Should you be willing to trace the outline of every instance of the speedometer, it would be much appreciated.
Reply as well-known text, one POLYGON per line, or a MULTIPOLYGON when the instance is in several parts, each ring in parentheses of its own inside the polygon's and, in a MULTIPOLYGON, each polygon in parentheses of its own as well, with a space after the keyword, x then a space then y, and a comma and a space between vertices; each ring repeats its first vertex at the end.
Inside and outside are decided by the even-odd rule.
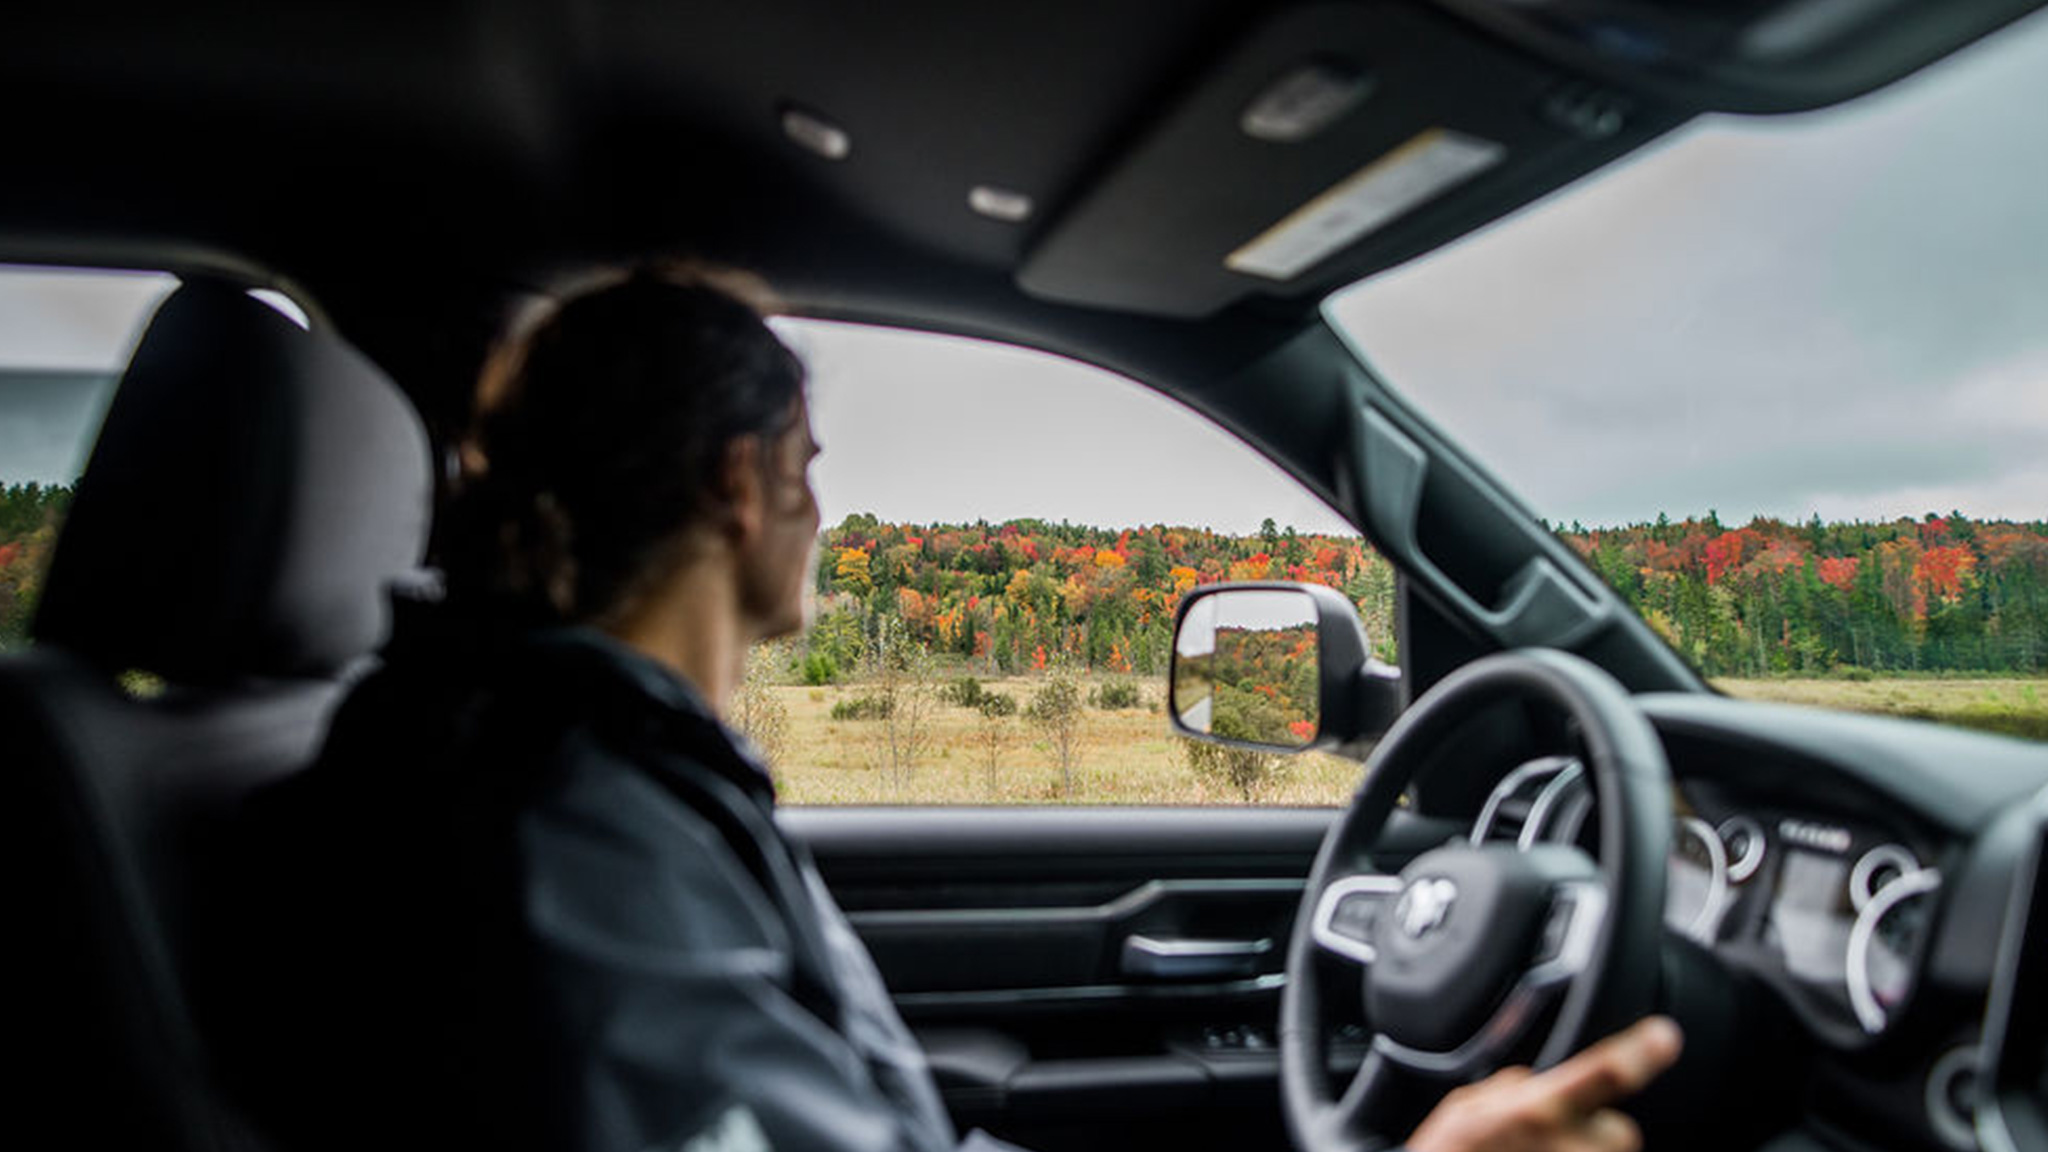
POLYGON ((1860 1026, 1870 1034, 1880 1033, 1911 990, 1915 960, 1929 924, 1940 877, 1933 868, 1919 868, 1907 854, 1910 870, 1894 873, 1867 898, 1852 929, 1848 945, 1847 973, 1850 1002, 1860 1026))
POLYGON ((1715 828, 1697 817, 1682 817, 1676 823, 1667 880, 1665 920, 1668 927, 1699 942, 1711 945, 1716 937, 1722 913, 1726 907, 1729 864, 1726 847, 1715 828))

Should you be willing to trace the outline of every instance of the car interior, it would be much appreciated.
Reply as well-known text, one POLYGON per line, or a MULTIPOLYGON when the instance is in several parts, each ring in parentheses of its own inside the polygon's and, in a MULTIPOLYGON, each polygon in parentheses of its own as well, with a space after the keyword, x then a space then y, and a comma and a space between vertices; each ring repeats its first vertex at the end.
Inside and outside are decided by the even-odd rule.
POLYGON ((915 328, 1042 349, 1114 370, 1215 420, 1343 516, 1399 569, 1399 680, 1364 679, 1366 644, 1325 645, 1325 743, 1375 757, 1352 808, 811 808, 786 810, 918 1033, 955 1119, 1038 1149, 1296 1147, 1319 1152, 1396 1142, 1449 1085, 1503 1064, 1555 1058, 1650 1009, 1687 1028, 1686 1058, 1635 1106, 1651 1148, 2046 1148, 2048 1025, 2032 975, 2048 934, 2040 878, 2048 749, 2023 739, 1740 701, 1716 694, 1486 467, 1382 380, 1322 317, 1331 292, 1446 245, 1712 112, 1787 114, 1855 99, 2029 16, 2039 0, 1685 0, 1149 0, 1016 6, 761 0, 745 5, 566 0, 156 5, 116 2, 15 14, 0 49, 15 160, 0 187, 0 262, 176 274, 122 377, 59 538, 26 651, 0 656, 11 895, 22 923, 16 1125, 82 1146, 274 1147, 211 1048, 209 958, 264 927, 257 916, 221 925, 208 905, 210 849, 250 792, 311 762, 339 696, 377 658, 392 590, 431 590, 430 517, 480 364, 508 316, 617 262, 687 254, 759 272, 793 315, 915 328), (1539 955, 1466 956, 1398 989, 1365 927, 1431 859, 1477 887, 1543 882, 1549 906, 1501 896, 1539 955), (1475 974, 1510 998, 1456 1003, 1432 978, 1475 974), (306 324, 248 294, 287 294, 306 324))

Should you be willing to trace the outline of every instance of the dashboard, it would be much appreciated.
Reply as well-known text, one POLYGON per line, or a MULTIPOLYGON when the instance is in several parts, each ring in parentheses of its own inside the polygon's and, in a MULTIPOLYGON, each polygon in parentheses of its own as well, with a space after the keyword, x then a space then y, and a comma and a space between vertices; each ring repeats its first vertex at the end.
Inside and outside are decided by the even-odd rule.
MULTIPOLYGON (((1943 879, 1936 861, 1948 846, 1861 813, 1850 814, 1750 795, 1705 778, 1674 781, 1672 847, 1667 876, 1665 926, 1780 990, 1815 1032, 1840 1047, 1856 1047, 1884 1033, 1909 1000, 1927 945, 1943 879)), ((1470 835, 1473 842, 1562 843, 1593 847, 1593 802, 1582 764, 1561 755, 1530 761, 1509 774, 1491 794, 1470 835)))
MULTIPOLYGON (((2011 897, 2038 858, 2041 825, 2028 814, 2048 784, 2048 749, 1922 724, 1676 695, 1639 697, 1666 750, 1671 769, 1671 839, 1664 918, 1671 948, 1701 958, 1727 985, 1744 987, 1728 1063, 1769 1062, 1784 1122, 1773 1150, 1915 1148, 1936 1152, 1976 1152, 1980 1097, 1995 1073, 1997 1027, 1987 1027, 1986 1009, 2002 940, 2014 919, 2011 897)), ((1470 792, 1464 833, 1473 843, 1574 844, 1596 854, 1599 815, 1584 766, 1569 754, 1523 759, 1470 792)))

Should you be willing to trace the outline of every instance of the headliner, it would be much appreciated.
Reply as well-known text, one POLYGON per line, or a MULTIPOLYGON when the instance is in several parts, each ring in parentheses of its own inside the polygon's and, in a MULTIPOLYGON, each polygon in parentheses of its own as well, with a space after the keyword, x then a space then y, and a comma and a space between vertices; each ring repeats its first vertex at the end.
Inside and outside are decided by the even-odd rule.
POLYGON ((1436 247, 1650 140, 1706 107, 1807 107, 1887 80, 2036 5, 2041 0, 1953 0, 1875 46, 1848 33, 1772 75, 1722 64, 1695 8, 1751 20, 1779 2, 1644 6, 1629 0, 1555 0, 1518 6, 1547 20, 1520 24, 1486 0, 1282 4, 1240 0, 1135 0, 995 5, 926 0, 854 5, 812 0, 717 5, 645 0, 422 0, 397 7, 328 0, 252 8, 219 0, 184 7, 118 0, 16 16, 0 52, 0 88, 18 116, 9 180, 0 183, 0 255, 187 268, 225 265, 297 285, 415 390, 423 377, 464 378, 508 299, 589 263, 654 252, 690 252, 761 269, 800 312, 898 321, 1077 352, 1146 379, 1197 387, 1300 330, 1329 289, 1436 247), (1508 162, 1285 283, 1222 270, 1219 256, 1418 129, 1477 125, 1510 146, 1508 162), (1360 112, 1305 146, 1263 153, 1248 146, 1231 116, 1287 62, 1333 54, 1365 66, 1379 85, 1360 112), (1675 47, 1662 65, 1619 64, 1567 36, 1573 13, 1634 20, 1675 47), (817 110, 849 130, 854 150, 837 164, 798 150, 779 135, 777 113, 787 103, 817 110), (1612 136, 1576 134, 1543 112, 1560 91, 1618 101, 1628 118, 1612 136), (965 189, 984 182, 1030 193, 1039 209, 1020 226, 966 211, 965 189))

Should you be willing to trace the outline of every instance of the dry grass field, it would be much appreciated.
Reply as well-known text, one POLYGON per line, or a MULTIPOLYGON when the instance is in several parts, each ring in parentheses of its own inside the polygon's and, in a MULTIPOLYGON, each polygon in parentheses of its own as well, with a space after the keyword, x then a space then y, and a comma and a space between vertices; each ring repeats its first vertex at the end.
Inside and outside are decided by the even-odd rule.
MULTIPOLYGON (((1143 682, 1143 707, 1109 711, 1086 707, 1081 711, 1071 791, 1064 787, 1057 757, 1049 741, 1020 714, 991 722, 975 710, 933 701, 928 708, 929 745, 909 773, 892 773, 886 766, 882 721, 832 719, 832 706, 870 690, 859 683, 824 687, 778 686, 767 689, 787 714, 786 735, 775 764, 781 801, 787 804, 1043 805, 1050 804, 1214 805, 1247 803, 1247 798, 1230 784, 1196 775, 1167 728, 1159 683, 1143 682), (998 739, 993 772, 985 734, 993 722, 998 739)), ((1908 680, 1725 680, 1716 685, 1733 696, 1937 720, 2048 739, 2048 679, 1908 680)), ((1254 790, 1248 802, 1272 805, 1334 805, 1344 803, 1355 787, 1360 766, 1334 757, 1315 754, 1275 759, 1277 775, 1254 790)), ((1028 705, 1039 679, 984 680, 984 687, 1028 705)), ((1093 679, 1082 682, 1084 691, 1100 686, 1093 679)))
MULTIPOLYGON (((1019 678, 983 680, 984 688, 1016 698, 1021 714, 991 721, 974 710, 934 701, 928 713, 932 736, 929 750, 906 776, 894 775, 884 764, 882 721, 833 721, 831 706, 867 691, 859 684, 813 688, 780 686, 769 689, 788 711, 788 735, 775 767, 780 801, 787 804, 954 804, 958 805, 1123 804, 1242 804, 1245 796, 1225 783, 1200 778, 1188 768, 1166 723, 1160 684, 1145 683, 1143 708, 1113 710, 1081 709, 1071 794, 1064 788, 1060 767, 1050 742, 1021 715, 1040 681, 1019 678), (992 773, 985 732, 993 723, 999 741, 992 773)), ((1277 759, 1280 776, 1253 794, 1252 803, 1328 805, 1342 803, 1356 786, 1358 765, 1337 758, 1315 754, 1277 759)), ((1082 682, 1084 691, 1100 685, 1093 679, 1082 682)))
POLYGON ((1960 679, 1940 678, 1871 679, 1862 681, 1825 679, 1747 680, 1728 679, 1714 681, 1721 690, 1736 697, 1939 721, 1987 731, 2048 740, 2048 680, 2011 678, 1960 679))

